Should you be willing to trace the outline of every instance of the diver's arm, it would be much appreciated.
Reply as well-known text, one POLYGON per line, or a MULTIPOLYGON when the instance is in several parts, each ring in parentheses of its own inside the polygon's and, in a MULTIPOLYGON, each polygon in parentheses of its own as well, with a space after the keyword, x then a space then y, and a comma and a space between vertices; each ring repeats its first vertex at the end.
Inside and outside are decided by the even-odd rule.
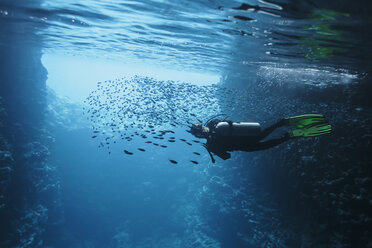
POLYGON ((231 154, 225 151, 223 152, 215 153, 217 156, 224 160, 226 160, 230 158, 231 158, 231 154))
MULTIPOLYGON (((231 154, 226 151, 213 151, 213 153, 219 157, 224 160, 226 160, 230 158, 231 158, 231 154)), ((207 144, 203 144, 203 145, 207 150, 211 158, 213 164, 214 162, 215 164, 215 159, 213 157, 212 153, 209 148, 207 144)))

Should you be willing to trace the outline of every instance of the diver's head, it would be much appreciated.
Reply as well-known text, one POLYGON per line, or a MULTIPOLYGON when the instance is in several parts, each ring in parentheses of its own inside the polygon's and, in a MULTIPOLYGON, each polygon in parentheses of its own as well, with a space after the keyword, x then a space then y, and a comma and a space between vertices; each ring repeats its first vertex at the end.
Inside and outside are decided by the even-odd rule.
POLYGON ((203 127, 202 123, 194 123, 190 128, 190 133, 194 135, 195 137, 200 138, 205 138, 206 136, 206 132, 208 131, 206 127, 203 127))

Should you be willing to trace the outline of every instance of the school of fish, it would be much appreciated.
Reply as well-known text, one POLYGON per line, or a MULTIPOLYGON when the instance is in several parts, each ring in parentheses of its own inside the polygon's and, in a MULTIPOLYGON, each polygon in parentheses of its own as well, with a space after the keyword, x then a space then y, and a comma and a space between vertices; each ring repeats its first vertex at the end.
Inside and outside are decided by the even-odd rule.
MULTIPOLYGON (((238 94, 237 90, 228 89, 216 84, 204 86, 199 86, 192 84, 169 81, 160 81, 146 77, 135 76, 131 78, 123 78, 101 82, 97 82, 97 89, 91 92, 85 101, 84 113, 92 123, 92 138, 98 140, 98 148, 107 148, 109 154, 111 154, 110 147, 111 143, 120 143, 125 147, 125 142, 130 142, 136 137, 141 138, 145 144, 152 144, 154 147, 165 148, 177 142, 183 142, 190 146, 201 143, 200 141, 195 139, 188 141, 183 138, 176 139, 175 131, 181 127, 183 131, 187 131, 192 123, 205 121, 211 116, 217 115, 221 113, 221 100, 224 104, 238 94)), ((132 155, 136 152, 123 149, 124 154, 128 155, 132 155)), ((145 148, 137 147, 138 152, 145 152, 145 148)), ((170 163, 177 164, 178 162, 169 158, 170 163)), ((191 163, 198 164, 196 160, 190 160, 191 163)), ((201 155, 197 152, 192 153, 196 155, 201 155)))

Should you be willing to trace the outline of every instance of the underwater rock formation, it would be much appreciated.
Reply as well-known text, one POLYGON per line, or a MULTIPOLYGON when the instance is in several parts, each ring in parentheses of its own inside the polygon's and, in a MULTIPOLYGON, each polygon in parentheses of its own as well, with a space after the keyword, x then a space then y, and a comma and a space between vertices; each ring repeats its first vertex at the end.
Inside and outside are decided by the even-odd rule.
MULTIPOLYGON (((47 225, 51 225, 55 220, 51 217, 53 212, 59 211, 59 202, 58 195, 59 187, 53 167, 47 162, 51 138, 44 128, 45 98, 45 84, 47 72, 41 63, 41 50, 39 46, 42 42, 36 34, 37 30, 31 22, 9 22, 1 24, 2 38, 0 46, 0 62, 1 66, 0 81, 0 138, 0 215, 1 219, 0 226, 0 247, 43 247, 43 237, 47 225), (21 39, 15 30, 23 30, 21 39)), ((2 7, 11 15, 16 14, 20 1, 2 1, 2 7)), ((32 1, 32 4, 37 5, 37 1, 32 1)), ((25 5, 30 4, 24 1, 25 5)))
POLYGON ((14 160, 10 151, 10 145, 4 137, 3 134, 4 134, 3 127, 4 129, 3 121, 6 116, 5 110, 2 106, 2 99, 0 96, 0 214, 2 209, 6 208, 6 204, 7 204, 6 200, 9 196, 8 195, 8 190, 9 184, 11 180, 14 169, 14 160))
POLYGON ((199 208, 201 212, 201 218, 209 227, 213 227, 210 235, 221 242, 221 247, 297 247, 301 246, 300 234, 294 224, 286 220, 287 218, 280 208, 277 197, 264 187, 265 181, 260 181, 264 178, 255 178, 255 165, 258 166, 262 159, 259 155, 243 156, 238 156, 223 165, 215 165, 207 171, 205 176, 209 178, 209 182, 204 186, 199 198, 199 208), (243 162, 247 159, 252 162, 243 162))
MULTIPOLYGON (((242 163, 256 171, 255 177, 264 182, 261 186, 270 193, 278 204, 276 210, 283 221, 287 219, 303 237, 287 247, 312 247, 316 246, 335 247, 368 247, 371 243, 372 216, 370 211, 371 205, 371 163, 372 133, 370 128, 371 118, 370 84, 368 78, 360 78, 352 84, 324 86, 320 87, 308 85, 293 86, 281 82, 276 85, 273 81, 262 88, 257 87, 249 102, 254 104, 247 116, 260 116, 263 120, 263 125, 268 125, 278 119, 283 117, 306 113, 322 113, 326 115, 334 129, 332 134, 312 139, 296 139, 272 149, 251 154, 241 154, 242 161, 236 163, 242 163), (279 93, 273 97, 271 92, 279 93)), ((236 170, 237 175, 244 176, 241 170, 236 170)), ((228 185, 229 180, 225 176, 221 176, 228 185)), ((234 116, 242 116, 241 114, 234 112, 234 116)), ((234 190, 240 192, 239 188, 233 187, 234 190)), ((245 188, 242 192, 250 192, 245 188)), ((265 212, 265 207, 259 210, 265 212)))

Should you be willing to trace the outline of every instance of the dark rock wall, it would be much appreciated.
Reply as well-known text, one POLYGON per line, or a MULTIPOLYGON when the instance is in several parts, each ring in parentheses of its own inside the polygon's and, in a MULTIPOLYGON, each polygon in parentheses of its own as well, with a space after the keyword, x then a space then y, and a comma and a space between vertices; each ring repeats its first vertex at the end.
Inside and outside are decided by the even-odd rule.
MULTIPOLYGON (((53 167, 48 162, 49 148, 53 138, 44 130, 45 96, 45 85, 47 73, 41 62, 41 48, 42 42, 36 34, 38 28, 34 23, 25 21, 18 22, 5 20, 0 23, 1 36, 0 55, 0 95, 1 99, 0 116, 0 134, 1 138, 0 147, 0 247, 42 247, 42 236, 47 225, 55 220, 48 217, 58 209, 58 182, 55 177, 53 167)), ((17 16, 18 8, 22 3, 20 2, 2 1, 3 6, 11 17, 17 16)), ((37 5, 38 1, 23 3, 37 5)))
MULTIPOLYGON (((245 207, 255 216, 247 219, 242 213, 248 211, 239 204, 243 198, 237 197, 238 203, 231 212, 241 217, 240 225, 251 225, 250 220, 255 220, 271 206, 273 210, 268 214, 281 220, 279 225, 273 220, 268 228, 263 228, 262 235, 267 234, 288 247, 371 247, 372 216, 370 210, 372 206, 371 183, 372 172, 371 167, 372 130, 370 126, 372 119, 372 107, 370 95, 370 77, 362 76, 350 84, 344 85, 330 85, 326 87, 302 86, 271 82, 258 83, 250 89, 246 101, 249 111, 245 114, 230 112, 232 116, 252 120, 256 119, 266 126, 285 116, 316 112, 325 114, 333 128, 332 134, 313 138, 292 140, 273 149, 247 154, 236 154, 236 162, 231 161, 231 165, 234 170, 220 174, 231 191, 238 191, 239 195, 254 196, 254 202, 262 202, 254 207, 245 207), (254 194, 257 188, 261 188, 261 194, 254 194), (240 168, 239 164, 245 165, 248 169, 240 168), (276 232, 269 227, 275 226, 276 232), (252 182, 249 178, 256 178, 252 182), (246 183, 242 184, 243 179, 246 183)), ((242 237, 253 237, 252 242, 260 243, 254 234, 242 232, 242 237)), ((224 222, 233 218, 226 218, 222 215, 214 214, 224 222)), ((232 199, 221 201, 232 205, 232 199)))
POLYGON ((364 91, 370 82, 368 78, 364 78, 354 85, 330 87, 322 92, 315 90, 310 90, 298 96, 300 100, 307 107, 318 109, 326 113, 335 131, 330 135, 309 140, 301 140, 289 143, 284 150, 270 151, 282 161, 278 167, 282 170, 296 192, 300 201, 305 202, 312 217, 308 231, 313 243, 320 243, 336 247, 368 247, 372 245, 371 240, 372 216, 370 210, 372 206, 371 183, 372 172, 371 165, 372 131, 370 127, 372 112, 370 101, 370 91, 364 91), (318 99, 311 98, 311 92, 315 95, 318 99))

